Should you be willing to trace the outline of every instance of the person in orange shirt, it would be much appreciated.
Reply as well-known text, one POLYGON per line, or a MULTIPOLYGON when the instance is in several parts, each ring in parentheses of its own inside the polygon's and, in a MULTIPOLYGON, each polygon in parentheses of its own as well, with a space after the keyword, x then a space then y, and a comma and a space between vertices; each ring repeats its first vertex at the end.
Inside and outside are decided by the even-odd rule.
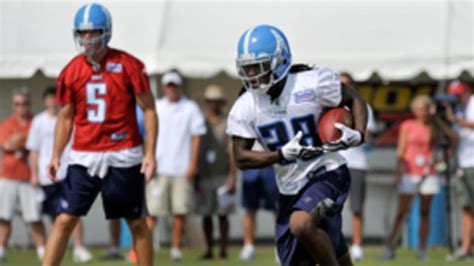
POLYGON ((438 117, 434 115, 434 105, 429 96, 422 95, 414 98, 411 104, 411 108, 414 118, 403 121, 400 126, 399 138, 397 150, 397 166, 395 178, 398 186, 399 200, 398 209, 385 251, 378 259, 385 260, 391 260, 395 258, 395 251, 400 230, 405 217, 409 210, 413 199, 416 194, 420 194, 421 204, 420 242, 416 256, 418 260, 427 260, 426 245, 429 229, 429 213, 432 196, 440 191, 440 185, 434 165, 436 160, 434 155, 436 146, 439 139, 439 132, 443 132, 454 143, 458 143, 458 135, 452 130, 438 117))
POLYGON ((0 146, 2 153, 2 158, 0 166, 0 262, 6 260, 6 252, 5 250, 11 230, 11 221, 18 204, 19 205, 24 221, 31 224, 33 238, 36 244, 38 258, 41 260, 44 254, 45 238, 45 232, 43 224, 41 220, 40 209, 41 205, 37 180, 30 180, 30 171, 27 158, 28 154, 25 145, 32 119, 30 112, 30 98, 27 89, 18 89, 13 92, 12 102, 13 106, 13 114, 2 122, 0 126, 0 146))

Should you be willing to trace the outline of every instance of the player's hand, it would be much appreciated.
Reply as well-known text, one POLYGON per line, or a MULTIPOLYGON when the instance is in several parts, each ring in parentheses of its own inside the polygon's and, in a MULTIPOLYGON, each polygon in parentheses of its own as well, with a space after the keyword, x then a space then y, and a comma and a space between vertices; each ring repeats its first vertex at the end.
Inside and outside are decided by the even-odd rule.
POLYGON ((363 139, 362 133, 356 130, 350 128, 340 123, 335 123, 335 127, 340 130, 342 134, 341 138, 335 141, 324 144, 323 143, 323 148, 324 150, 329 152, 333 152, 346 149, 352 147, 358 146, 362 143, 363 139))
POLYGON ((186 179, 188 182, 192 182, 193 181, 196 174, 196 167, 190 166, 189 166, 186 172, 186 179))
POLYGON ((320 153, 322 151, 321 150, 315 147, 305 146, 300 144, 301 138, 302 140, 303 135, 301 131, 299 131, 292 140, 291 140, 282 147, 280 151, 283 158, 284 159, 288 161, 293 161, 299 158, 305 158, 310 157, 316 153, 320 153))
POLYGON ((32 175, 30 181, 31 185, 36 188, 38 188, 40 186, 38 177, 36 175, 32 175))
POLYGON ((228 191, 230 194, 234 194, 236 190, 236 178, 234 177, 229 177, 227 181, 227 187, 228 191))
POLYGON ((10 141, 16 143, 14 144, 20 143, 26 141, 27 137, 27 134, 25 133, 16 133, 11 136, 10 141))
POLYGON ((47 168, 47 172, 48 176, 53 182, 57 182, 58 178, 57 177, 57 172, 59 168, 60 164, 60 160, 56 158, 53 158, 49 164, 48 164, 47 168))
POLYGON ((142 163, 140 171, 140 173, 144 174, 146 182, 150 182, 154 176, 155 176, 157 167, 156 164, 156 158, 155 160, 154 156, 145 156, 142 163))

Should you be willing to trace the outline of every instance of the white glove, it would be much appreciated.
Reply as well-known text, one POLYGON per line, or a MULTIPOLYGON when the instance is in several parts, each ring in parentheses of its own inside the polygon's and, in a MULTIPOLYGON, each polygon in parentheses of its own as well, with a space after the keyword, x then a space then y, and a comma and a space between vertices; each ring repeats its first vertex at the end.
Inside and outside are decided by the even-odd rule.
POLYGON ((350 128, 340 123, 335 123, 335 127, 341 131, 342 135, 338 140, 323 144, 323 150, 325 151, 334 152, 340 150, 346 149, 352 147, 358 146, 359 145, 363 142, 363 138, 362 133, 356 130, 350 128))
POLYGON ((303 135, 301 131, 300 131, 295 135, 296 136, 292 139, 282 147, 280 151, 283 158, 288 161, 293 161, 299 158, 304 158, 309 157, 317 153, 321 152, 321 149, 315 148, 317 147, 304 146, 300 144, 303 135))

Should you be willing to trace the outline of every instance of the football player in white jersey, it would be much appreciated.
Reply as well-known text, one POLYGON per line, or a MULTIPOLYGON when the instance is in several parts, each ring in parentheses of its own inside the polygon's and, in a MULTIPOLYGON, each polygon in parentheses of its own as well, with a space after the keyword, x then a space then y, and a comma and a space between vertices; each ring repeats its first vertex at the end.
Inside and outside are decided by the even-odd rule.
POLYGON ((279 210, 276 231, 276 240, 279 259, 284 266, 321 264, 321 266, 352 265, 348 249, 341 231, 342 222, 341 213, 350 185, 350 176, 344 160, 336 151, 359 145, 364 142, 364 134, 367 121, 367 108, 363 97, 352 88, 343 88, 337 73, 329 69, 321 68, 313 68, 303 65, 291 65, 291 54, 288 42, 283 33, 275 27, 267 25, 260 25, 244 32, 238 44, 238 54, 236 62, 239 76, 247 90, 234 104, 229 115, 227 133, 232 136, 233 152, 239 168, 244 169, 273 165, 275 171, 280 194, 279 210), (325 109, 344 105, 351 109, 354 119, 354 130, 341 124, 334 125, 342 132, 341 138, 331 143, 321 143, 317 130, 317 124, 320 116, 325 109), (266 151, 251 151, 254 141, 260 142, 266 151))

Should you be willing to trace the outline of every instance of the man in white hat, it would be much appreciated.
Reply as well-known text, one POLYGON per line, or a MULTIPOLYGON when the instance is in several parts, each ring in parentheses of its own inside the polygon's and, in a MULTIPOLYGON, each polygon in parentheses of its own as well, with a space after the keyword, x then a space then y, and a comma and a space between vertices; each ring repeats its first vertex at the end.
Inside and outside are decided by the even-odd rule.
POLYGON ((196 103, 183 95, 182 85, 183 81, 180 75, 173 70, 164 74, 161 81, 165 97, 156 101, 157 112, 160 118, 159 122, 160 136, 157 146, 158 178, 153 180, 147 187, 147 203, 150 215, 147 222, 151 231, 155 228, 158 216, 173 215, 173 223, 171 247, 171 259, 180 261, 183 257, 181 249, 183 231, 185 224, 185 216, 191 211, 193 198, 193 180, 196 174, 201 140, 201 135, 206 133, 205 121, 201 111, 196 103))

